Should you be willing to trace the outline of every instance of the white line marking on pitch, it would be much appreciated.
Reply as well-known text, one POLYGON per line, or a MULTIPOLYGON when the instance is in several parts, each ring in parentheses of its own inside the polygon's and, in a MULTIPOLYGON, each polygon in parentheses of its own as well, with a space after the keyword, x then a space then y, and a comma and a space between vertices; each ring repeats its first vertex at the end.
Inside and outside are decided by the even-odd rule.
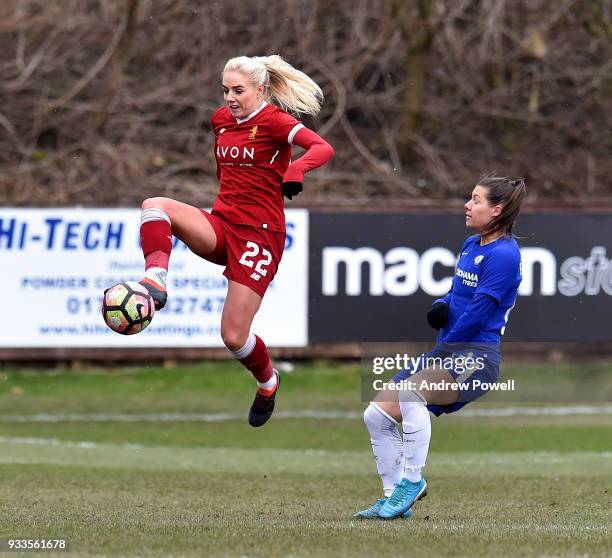
MULTIPOLYGON (((241 413, 157 413, 135 414, 116 414, 104 413, 82 414, 68 414, 1 415, 0 423, 49 423, 72 422, 116 422, 120 423, 139 422, 221 422, 244 419, 245 415, 241 413)), ((612 414, 612 405, 579 405, 575 406, 513 407, 487 408, 474 408, 461 410, 456 416, 463 417, 549 416, 588 415, 602 415, 612 414)), ((293 412, 289 411, 275 413, 275 419, 292 419, 309 418, 325 420, 344 419, 359 419, 363 416, 361 412, 354 412, 305 410, 293 412)))
POLYGON ((144 446, 132 443, 120 444, 109 444, 86 441, 66 441, 55 438, 42 438, 20 437, 12 437, 0 436, 0 443, 10 444, 27 445, 58 446, 56 447, 70 447, 82 449, 94 449, 100 447, 104 447, 112 445, 128 449, 142 449, 144 446))
MULTIPOLYGON (((0 444, 15 445, 50 446, 63 448, 92 449, 103 448, 112 449, 143 450, 147 451, 163 449, 173 451, 170 447, 145 446, 140 444, 128 443, 117 444, 105 442, 81 441, 70 441, 53 438, 16 437, 0 436, 0 444)), ((502 464, 515 461, 517 458, 524 462, 539 463, 563 463, 570 459, 575 459, 575 455, 569 454, 560 454, 552 452, 532 452, 528 454, 521 454, 511 453, 503 455, 496 454, 492 455, 482 454, 475 456, 471 454, 452 456, 453 461, 460 461, 465 464, 482 465, 484 461, 493 464, 502 464)), ((304 448, 300 450, 270 450, 292 453, 299 453, 327 459, 330 453, 326 450, 304 448)), ((228 451, 233 452, 233 448, 180 448, 173 449, 178 451, 194 451, 199 452, 203 450, 211 453, 228 451)), ((582 456, 589 456, 612 460, 612 452, 603 451, 601 452, 576 452, 582 456)), ((0 463, 15 463, 14 457, 0 456, 0 463)), ((352 454, 356 452, 347 452, 352 454)))

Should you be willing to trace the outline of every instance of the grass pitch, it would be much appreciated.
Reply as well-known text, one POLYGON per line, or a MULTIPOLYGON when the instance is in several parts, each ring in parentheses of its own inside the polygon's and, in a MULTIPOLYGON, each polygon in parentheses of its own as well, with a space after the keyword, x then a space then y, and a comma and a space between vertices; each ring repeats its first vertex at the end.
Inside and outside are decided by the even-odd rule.
MULTIPOLYGON (((47 372, 5 371, 0 376, 0 537, 68 537, 71 556, 124 556, 333 557, 434 555, 451 556, 610 556, 612 428, 610 414, 542 416, 471 417, 460 414, 433 419, 433 438, 426 474, 431 494, 416 506, 413 518, 388 522, 354 521, 351 514, 379 498, 380 484, 361 418, 359 368, 325 363, 302 364, 284 379, 276 416, 262 429, 250 429, 245 420, 253 393, 253 381, 236 363, 213 363, 189 367, 47 372), (304 418, 290 418, 306 411, 314 411, 304 418), (342 414, 330 419, 332 410, 342 414)), ((595 376, 605 378, 605 367, 596 368, 595 376)), ((540 366, 526 370, 536 379, 540 366)))

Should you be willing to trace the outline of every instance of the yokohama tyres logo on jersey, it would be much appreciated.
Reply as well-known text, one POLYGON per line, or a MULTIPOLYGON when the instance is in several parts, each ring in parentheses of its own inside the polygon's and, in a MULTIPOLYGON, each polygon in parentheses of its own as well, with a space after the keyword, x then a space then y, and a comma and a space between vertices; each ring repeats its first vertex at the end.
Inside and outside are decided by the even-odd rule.
POLYGON ((458 267, 455 274, 463 280, 463 284, 467 286, 476 288, 478 285, 478 274, 466 272, 458 267))

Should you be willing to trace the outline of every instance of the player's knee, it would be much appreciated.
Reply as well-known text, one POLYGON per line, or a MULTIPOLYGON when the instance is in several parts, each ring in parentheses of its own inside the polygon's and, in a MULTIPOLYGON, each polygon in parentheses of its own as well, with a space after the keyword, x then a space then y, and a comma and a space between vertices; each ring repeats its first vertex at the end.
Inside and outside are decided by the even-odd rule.
POLYGON ((417 403, 426 405, 428 402, 425 394, 415 389, 409 389, 405 390, 399 390, 398 397, 400 404, 405 403, 417 403))
POLYGON ((243 347, 246 342, 246 336, 242 335, 239 331, 231 329, 223 329, 222 327, 221 336, 223 341, 228 350, 235 352, 239 350, 243 347))
POLYGON ((169 198, 161 197, 151 197, 153 198, 148 198, 143 201, 141 206, 142 210, 151 209, 159 209, 163 210, 167 209, 167 203, 169 200, 169 198))
POLYGON ((363 416, 365 425, 372 436, 381 431, 381 429, 390 422, 396 424, 400 422, 390 414, 383 410, 375 402, 371 402, 365 410, 363 416))

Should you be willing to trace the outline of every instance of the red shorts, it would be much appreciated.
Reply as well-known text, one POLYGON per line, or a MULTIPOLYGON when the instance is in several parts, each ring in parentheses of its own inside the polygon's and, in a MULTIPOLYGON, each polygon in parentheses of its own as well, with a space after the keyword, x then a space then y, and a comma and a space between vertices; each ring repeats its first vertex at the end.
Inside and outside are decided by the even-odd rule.
POLYGON ((224 274, 228 279, 247 286, 262 297, 276 274, 285 246, 285 233, 266 230, 247 225, 239 225, 229 223, 223 219, 200 208, 203 215, 207 218, 214 230, 217 238, 217 242, 214 252, 200 256, 213 263, 225 266, 224 274))

